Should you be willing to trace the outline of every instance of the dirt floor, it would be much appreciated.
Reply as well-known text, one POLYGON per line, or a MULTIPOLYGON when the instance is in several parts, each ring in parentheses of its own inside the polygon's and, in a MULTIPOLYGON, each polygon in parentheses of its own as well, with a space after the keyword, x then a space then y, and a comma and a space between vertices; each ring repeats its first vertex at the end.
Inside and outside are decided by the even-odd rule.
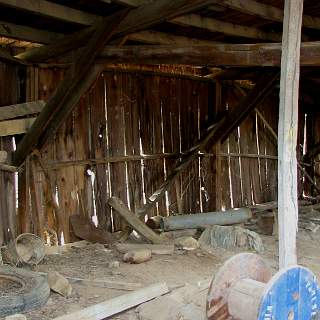
MULTIPOLYGON (((64 276, 69 277, 74 291, 68 299, 52 292, 48 303, 40 310, 30 312, 26 314, 27 318, 34 320, 51 319, 129 292, 128 290, 164 281, 173 289, 171 294, 139 307, 113 317, 111 319, 132 320, 141 320, 156 319, 160 320, 171 319, 187 320, 204 319, 205 303, 208 284, 216 272, 226 259, 232 256, 241 250, 228 251, 223 249, 215 249, 214 254, 209 254, 199 249, 191 251, 176 250, 173 255, 155 255, 150 261, 137 265, 129 264, 121 262, 123 256, 114 248, 107 248, 99 244, 89 244, 82 248, 71 248, 65 253, 46 256, 44 260, 35 270, 43 272, 57 271, 64 276), (120 261, 120 266, 115 268, 110 267, 111 261, 120 261), (79 278, 96 281, 92 282, 75 281, 79 278), (112 284, 120 288, 111 290, 112 284), (102 287, 106 285, 102 281, 107 281, 108 288, 102 287)), ((308 267, 320 278, 320 254, 319 250, 320 238, 320 231, 314 233, 303 230, 298 233, 298 246, 299 264, 308 267)), ((275 273, 278 267, 278 244, 274 237, 262 236, 266 251, 262 255, 275 273)))

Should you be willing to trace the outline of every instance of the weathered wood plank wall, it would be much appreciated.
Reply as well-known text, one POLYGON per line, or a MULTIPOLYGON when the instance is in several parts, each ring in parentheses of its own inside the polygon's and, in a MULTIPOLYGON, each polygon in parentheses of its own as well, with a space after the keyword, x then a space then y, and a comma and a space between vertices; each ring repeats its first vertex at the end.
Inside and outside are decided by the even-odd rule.
MULTIPOLYGON (((106 204, 109 197, 113 195, 120 197, 133 212, 145 203, 145 199, 156 190, 173 168, 180 153, 188 151, 203 134, 205 129, 212 124, 215 114, 216 89, 213 83, 181 78, 108 71, 101 74, 92 88, 81 100, 77 108, 58 131, 54 139, 42 148, 41 155, 45 167, 46 175, 35 158, 30 159, 32 166, 26 165, 25 175, 21 174, 20 198, 26 202, 26 191, 30 182, 28 167, 37 167, 36 181, 41 187, 34 189, 40 193, 37 217, 42 215, 44 227, 49 235, 54 229, 64 241, 71 241, 75 238, 70 230, 69 215, 79 214, 91 219, 109 230, 117 231, 125 226, 116 214, 106 204), (48 190, 52 190, 61 210, 57 214, 48 190)), ((205 212, 219 208, 237 207, 274 200, 276 195, 276 159, 264 159, 264 155, 276 155, 277 151, 275 142, 268 131, 254 113, 221 145, 219 153, 215 154, 216 148, 210 148, 193 161, 192 165, 182 172, 181 176, 149 215, 167 215, 178 212, 189 213, 205 212), (215 187, 216 173, 215 159, 221 159, 221 185, 215 187), (217 192, 222 193, 221 197, 216 197, 217 192)), ((28 85, 29 100, 40 99, 47 100, 64 74, 61 70, 30 68, 28 85)), ((222 101, 219 112, 225 112, 235 107, 240 97, 239 89, 223 86, 222 91, 222 101)), ((273 128, 277 127, 277 112, 271 111, 278 106, 275 95, 263 103, 260 110, 273 128)), ((20 215, 20 220, 37 219, 31 206, 20 215)), ((23 231, 36 232, 40 229, 32 224, 23 231)), ((24 208, 29 206, 23 203, 24 208)))
MULTIPOLYGON (((4 243, 6 243, 16 236, 17 231, 16 218, 16 196, 15 189, 16 185, 14 173, 5 172, 0 170, 0 246, 4 243)), ((0 77, 1 81, 0 86, 0 113, 1 111, 1 107, 8 105, 18 103, 19 93, 18 70, 16 66, 0 62, 0 77)), ((0 150, 4 150, 10 152, 14 149, 14 142, 12 137, 0 137, 0 150)))

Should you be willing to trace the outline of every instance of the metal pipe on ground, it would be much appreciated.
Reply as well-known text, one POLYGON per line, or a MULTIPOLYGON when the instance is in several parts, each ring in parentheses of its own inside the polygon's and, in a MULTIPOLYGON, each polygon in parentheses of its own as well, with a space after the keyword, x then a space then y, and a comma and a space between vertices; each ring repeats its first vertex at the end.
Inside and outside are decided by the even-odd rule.
POLYGON ((240 208, 238 209, 233 209, 225 211, 220 211, 214 212, 193 214, 172 216, 168 217, 163 217, 160 222, 160 226, 162 230, 166 231, 187 229, 191 229, 204 228, 211 225, 227 225, 238 224, 246 222, 252 217, 252 211, 248 208, 240 208))

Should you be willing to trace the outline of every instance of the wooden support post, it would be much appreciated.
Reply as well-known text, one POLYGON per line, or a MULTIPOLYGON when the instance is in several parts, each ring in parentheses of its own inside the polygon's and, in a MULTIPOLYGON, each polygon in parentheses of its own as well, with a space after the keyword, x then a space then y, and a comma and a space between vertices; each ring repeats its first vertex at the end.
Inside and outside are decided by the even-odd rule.
POLYGON ((281 71, 280 96, 278 140, 278 151, 279 155, 278 168, 278 203, 279 209, 278 213, 279 225, 279 266, 282 268, 297 264, 296 247, 296 237, 298 218, 297 183, 297 166, 296 151, 298 124, 298 106, 300 58, 301 34, 301 30, 303 7, 303 0, 285 0, 283 31, 281 71))

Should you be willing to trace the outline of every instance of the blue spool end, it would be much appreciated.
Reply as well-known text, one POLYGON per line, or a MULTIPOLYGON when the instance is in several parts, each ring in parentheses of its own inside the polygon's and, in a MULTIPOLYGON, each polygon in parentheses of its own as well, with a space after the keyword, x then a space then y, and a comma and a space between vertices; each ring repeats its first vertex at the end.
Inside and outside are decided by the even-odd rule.
POLYGON ((258 315, 258 320, 320 320, 320 289, 316 277, 309 269, 299 266, 295 266, 281 270, 266 284, 266 288, 262 297, 258 315))

